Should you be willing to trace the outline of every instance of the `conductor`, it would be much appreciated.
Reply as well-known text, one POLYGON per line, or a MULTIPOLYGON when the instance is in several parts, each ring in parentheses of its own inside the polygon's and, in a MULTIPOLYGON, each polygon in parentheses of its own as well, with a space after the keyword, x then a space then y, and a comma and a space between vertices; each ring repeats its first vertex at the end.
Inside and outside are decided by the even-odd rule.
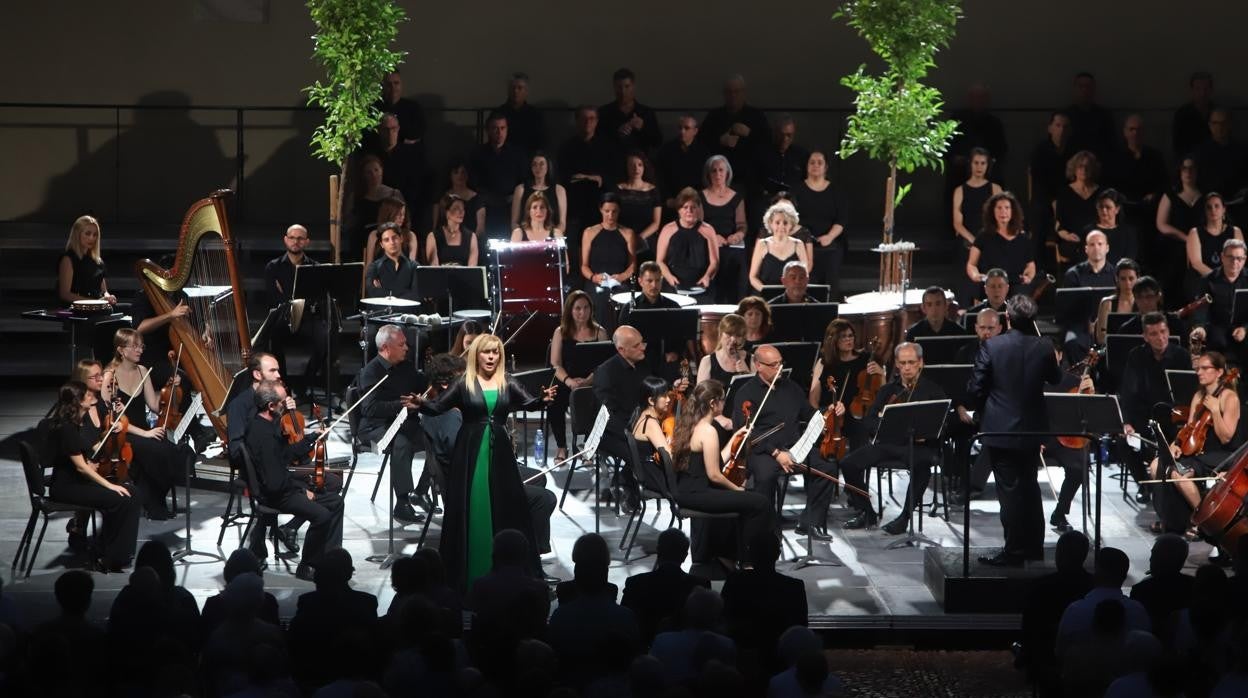
MULTIPOLYGON (((983 342, 976 359, 967 391, 981 409, 983 433, 992 435, 980 437, 995 475, 999 495, 1005 546, 996 556, 978 558, 980 562, 992 566, 1020 566, 1027 560, 1043 559, 1044 521, 1037 475, 1040 445, 1044 437, 1021 435, 1047 431, 1048 423, 1043 396, 1045 383, 1058 383, 1062 376, 1052 346, 1046 339, 1025 335, 1016 328, 983 342)), ((1034 299, 1018 294, 1006 302, 1011 328, 1031 325, 1037 310, 1034 299)))

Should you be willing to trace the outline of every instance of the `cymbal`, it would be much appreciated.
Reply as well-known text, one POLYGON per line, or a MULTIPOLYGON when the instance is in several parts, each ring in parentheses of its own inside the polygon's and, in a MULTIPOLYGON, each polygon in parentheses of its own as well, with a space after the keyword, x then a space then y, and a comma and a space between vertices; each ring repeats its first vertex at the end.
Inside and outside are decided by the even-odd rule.
POLYGON ((373 297, 360 299, 360 304, 376 307, 415 307, 420 305, 419 301, 392 296, 386 296, 384 297, 373 297))

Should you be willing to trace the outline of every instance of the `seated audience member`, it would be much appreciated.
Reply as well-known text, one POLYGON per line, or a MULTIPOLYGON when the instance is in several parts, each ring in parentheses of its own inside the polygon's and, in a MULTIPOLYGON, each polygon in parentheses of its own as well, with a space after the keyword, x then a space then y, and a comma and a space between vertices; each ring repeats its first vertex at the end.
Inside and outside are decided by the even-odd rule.
POLYGON ((715 300, 720 303, 728 303, 740 297, 741 277, 746 264, 744 249, 747 225, 745 198, 743 194, 732 187, 733 179, 733 167, 724 155, 713 155, 705 164, 703 172, 703 187, 699 192, 703 221, 714 230, 713 241, 718 248, 719 272, 716 277, 715 300))
MULTIPOLYGON (((232 580, 244 573, 251 573, 262 578, 262 569, 259 561, 253 553, 246 548, 239 548, 234 551, 225 562, 223 575, 227 588, 232 580)), ((226 593, 223 591, 205 599, 201 617, 201 623, 204 636, 209 637, 213 632, 228 616, 228 601, 226 593)), ((277 599, 270 593, 264 590, 261 604, 255 613, 255 618, 269 623, 275 627, 281 628, 277 599)))
POLYGON ((1118 602, 1126 612, 1126 625, 1129 629, 1150 632, 1151 625, 1147 611, 1142 604, 1123 595, 1121 590, 1128 573, 1129 561, 1125 553, 1117 548, 1105 547, 1096 553, 1093 577, 1093 587, 1082 599, 1072 602, 1061 615, 1056 638, 1057 655, 1060 661, 1064 652, 1086 637, 1092 630, 1094 611, 1102 601, 1118 602))
POLYGON ((1023 229, 1023 212, 1020 201, 1009 191, 990 197, 984 208, 983 224, 968 255, 966 267, 966 275, 973 283, 985 283, 986 276, 980 269, 1000 268, 1007 273, 1012 293, 1028 292, 1036 274, 1035 252, 1033 244, 1023 229))
POLYGON ((498 112, 490 114, 486 122, 486 142, 476 147, 470 156, 468 169, 473 177, 473 188, 477 191, 480 202, 479 207, 484 213, 484 226, 474 231, 483 239, 505 239, 509 228, 512 195, 516 186, 524 178, 526 154, 509 142, 509 124, 506 116, 498 112))
POLYGON ((404 556, 397 559, 391 567, 390 583, 394 593, 390 603, 386 610, 385 617, 389 622, 400 622, 405 606, 416 598, 422 596, 428 582, 428 568, 425 559, 404 556))
POLYGON ((510 224, 513 231, 518 227, 525 213, 522 209, 534 194, 538 193, 542 194, 549 210, 549 225, 564 229, 567 209, 567 194, 563 185, 558 184, 550 158, 545 153, 538 151, 529 157, 528 173, 520 183, 516 185, 511 197, 511 209, 510 224))
POLYGON ((635 97, 636 75, 628 68, 621 68, 613 74, 614 101, 598 107, 597 114, 603 136, 614 141, 617 152, 641 151, 645 152, 652 151, 662 143, 662 133, 654 110, 638 102, 635 97))
POLYGON ((806 256, 806 248, 802 241, 793 236, 798 226, 798 213, 791 202, 781 201, 768 208, 762 219, 770 236, 760 238, 754 245, 748 273, 749 285, 755 291, 761 291, 765 285, 775 285, 781 282, 783 272, 788 263, 796 261, 809 266, 809 261, 806 256))
POLYGON ((723 602, 719 595, 708 588, 694 588, 690 590, 680 605, 680 626, 655 635, 649 653, 661 662, 667 683, 674 685, 692 681, 700 674, 704 663, 713 659, 734 665, 736 659, 736 643, 722 633, 723 619, 723 602))
POLYGON ((446 611, 445 615, 453 620, 453 625, 446 630, 451 637, 459 637, 462 630, 462 620, 463 600, 458 592, 449 586, 447 582, 445 566, 439 551, 435 547, 427 546, 415 552, 414 556, 425 561, 428 578, 425 596, 437 607, 446 611))
POLYGON ((1161 195, 1156 210, 1155 226, 1160 234, 1155 252, 1157 257, 1152 271, 1162 284, 1165 292, 1176 298, 1194 296, 1195 290, 1194 284, 1199 279, 1193 271, 1189 277, 1186 248, 1189 232, 1201 225, 1204 210, 1203 199, 1204 195, 1196 184, 1196 167, 1194 159, 1186 155, 1178 165, 1178 174, 1171 182, 1166 192, 1161 195))
POLYGON ((948 303, 945 290, 938 286, 932 286, 925 290, 922 297, 922 310, 925 318, 918 321, 905 331, 905 341, 912 342, 917 338, 922 337, 955 336, 965 335, 966 331, 954 322, 948 319, 948 303))
POLYGON ((823 643, 813 631, 803 626, 793 626, 782 634, 777 645, 777 653, 785 669, 771 677, 768 684, 767 698, 804 698, 808 696, 839 696, 845 694, 845 686, 841 679, 830 672, 824 652, 823 643))
POLYGON ((657 235, 662 222, 662 200, 659 188, 653 181, 652 167, 644 152, 634 151, 626 156, 624 163, 624 177, 614 188, 620 206, 619 223, 625 228, 633 231, 636 236, 638 253, 645 253, 645 259, 653 259, 653 251, 657 243, 657 235))
POLYGON ((1066 162, 1066 185, 1058 190, 1054 203, 1054 213, 1056 237, 1060 256, 1069 261, 1076 261, 1079 244, 1083 241, 1079 233, 1097 220, 1096 197, 1099 191, 1100 164, 1096 154, 1086 150, 1079 150, 1066 162))
POLYGON ((1175 620, 1174 615, 1192 601, 1194 577, 1183 574, 1182 570, 1187 559, 1189 547, 1185 539, 1175 534, 1163 534, 1154 541, 1149 560, 1148 576, 1131 587, 1130 598, 1140 602, 1148 612, 1154 632, 1161 639, 1167 641, 1171 638, 1175 620))
POLYGON ((329 638, 338 638, 351 631, 372 632, 377 622, 377 598, 373 594, 352 589, 350 583, 354 570, 351 554, 340 548, 334 548, 321 555, 316 565, 314 578, 315 590, 303 593, 298 598, 296 612, 289 625, 288 634, 292 655, 299 669, 296 673, 311 685, 321 685, 330 674, 330 670, 322 658, 323 645, 329 638))
POLYGON ((1210 304, 1195 313, 1189 339, 1203 341, 1207 348, 1234 354, 1241 353, 1246 336, 1244 326, 1233 326, 1234 299, 1237 291, 1248 287, 1248 274, 1244 273, 1245 263, 1248 258, 1248 244, 1237 238, 1225 240, 1221 254, 1221 264, 1208 273, 1202 281, 1200 295, 1207 295, 1213 300, 1210 304))
POLYGON ((462 227, 474 233, 484 228, 485 212, 477 192, 469 186, 470 178, 467 162, 461 159, 452 161, 447 170, 447 178, 444 183, 444 190, 441 196, 432 206, 431 230, 437 230, 446 213, 446 202, 448 197, 458 198, 464 203, 465 211, 462 227))
MULTIPOLYGON (((279 624, 263 617, 266 613, 265 608, 273 597, 264 590, 263 582, 258 572, 242 571, 231 576, 224 590, 209 600, 216 600, 214 613, 220 614, 211 629, 207 629, 205 643, 201 658, 203 677, 213 695, 234 695, 245 689, 256 656, 264 646, 285 650, 286 642, 279 624)), ((272 610, 276 618, 276 601, 272 610)), ((246 548, 235 552, 247 553, 246 548)), ((291 683, 287 688, 297 690, 291 683)))
POLYGON ((677 220, 667 224, 660 232, 655 261, 659 264, 664 279, 672 289, 708 288, 718 272, 721 246, 716 231, 708 223, 703 222, 700 194, 692 189, 684 189, 677 196, 677 220))
POLYGON ((601 536, 591 536, 587 534, 580 537, 574 545, 572 556, 574 567, 574 579, 559 583, 556 587, 556 598, 561 606, 575 600, 591 596, 600 596, 614 600, 618 595, 618 587, 606 579, 607 569, 601 565, 599 546, 601 542, 601 536))
POLYGON ((659 186, 667 214, 673 215, 679 206, 676 199, 678 193, 687 188, 696 190, 701 184, 701 173, 706 160, 712 154, 699 137, 699 123, 696 117, 689 114, 683 114, 678 117, 678 137, 664 144, 659 150, 656 159, 659 186))
POLYGON ((1231 588, 1225 571, 1218 564, 1208 563, 1197 568, 1192 586, 1189 606, 1177 612, 1173 642, 1174 649, 1187 660, 1189 676, 1188 695, 1206 695, 1211 689, 1216 676, 1224 670, 1234 632, 1241 629, 1233 627, 1226 601, 1230 598, 1231 588))
POLYGON ((467 226, 468 218, 468 203, 457 195, 449 194, 438 203, 443 216, 435 223, 434 229, 425 237, 424 252, 425 262, 431 266, 478 266, 480 255, 478 236, 467 226))
POLYGON ((1089 549, 1089 539, 1080 531, 1068 531, 1059 538, 1055 551, 1055 572, 1040 576, 1031 581, 1025 594, 1021 623, 1022 639, 1022 653, 1020 658, 1030 679, 1038 685, 1043 695, 1057 687, 1055 672, 1058 661, 1054 651, 1061 614, 1069 605, 1085 597, 1093 585, 1093 577, 1084 567, 1089 549))
POLYGON ((615 325, 611 310, 610 294, 625 287, 631 279, 636 268, 638 251, 641 245, 634 229, 620 225, 621 208, 619 198, 614 192, 603 195, 599 208, 601 222, 585 229, 581 238, 579 270, 585 292, 589 294, 593 302, 594 314, 600 324, 613 329, 615 325))
POLYGON ((523 533, 514 529, 505 529, 494 536, 491 570, 473 583, 464 601, 464 609, 474 614, 466 645, 473 661, 487 676, 503 669, 503 663, 510 661, 516 646, 523 639, 543 637, 550 606, 547 586, 539 579, 534 578, 531 568, 529 542, 523 533))
POLYGON ((810 153, 806 162, 805 178, 794 187, 792 194, 805 226, 810 232, 813 245, 813 254, 810 260, 812 277, 816 283, 830 284, 832 290, 832 299, 837 300, 841 297, 839 284, 841 264, 848 249, 848 238, 845 232, 848 208, 841 196, 828 179, 828 160, 825 151, 817 149, 810 153))
POLYGON ((680 529, 672 528, 660 533, 657 544, 655 565, 653 571, 632 575, 626 581, 621 605, 632 610, 638 619, 642 642, 648 645, 661 630, 670 629, 692 591, 700 587, 710 589, 710 582, 706 578, 684 572, 681 567, 688 555, 690 543, 688 538, 680 529))
POLYGON ((807 294, 809 279, 807 266, 800 261, 795 260, 786 263, 781 277, 781 283, 784 287, 784 293, 776 296, 768 301, 768 305, 813 303, 818 301, 807 294))
POLYGON ((1128 613, 1121 604, 1111 599, 1098 602, 1091 612, 1089 631, 1063 650, 1059 645, 1059 668, 1063 696, 1101 696, 1116 679, 1144 670, 1161 655, 1161 645, 1150 633, 1130 627, 1127 619, 1128 613))
POLYGON ((738 305, 736 314, 742 317, 745 323, 745 349, 748 353, 752 353, 754 348, 768 340, 773 327, 771 319, 771 312, 768 303, 760 297, 751 295, 741 299, 738 305))
POLYGON ((1107 263, 1114 267, 1120 259, 1139 259, 1140 251, 1139 234, 1135 226, 1125 221, 1122 211, 1125 200, 1119 192, 1111 188, 1104 188, 1097 191, 1095 198, 1096 219, 1091 223, 1083 227, 1081 231, 1085 242, 1087 234, 1095 230, 1105 234, 1109 251, 1107 255, 1107 263))
POLYGON ((809 623, 805 585, 802 580, 779 573, 774 567, 780 556, 780 542, 773 532, 766 531, 751 539, 750 552, 753 568, 731 572, 723 585, 724 616, 730 631, 739 648, 751 651, 758 658, 762 669, 768 674, 776 673, 780 668, 775 653, 777 642, 784 631, 793 626, 805 626, 809 623))
POLYGON ((509 138, 511 143, 527 155, 537 151, 545 145, 546 132, 542 112, 528 101, 530 81, 528 74, 521 72, 515 72, 509 77, 507 100, 493 111, 506 117, 509 128, 509 138))
MULTIPOLYGON (((42 695, 86 695, 89 690, 98 688, 107 671, 107 653, 100 650, 108 647, 104 629, 87 618, 94 590, 94 579, 88 572, 81 570, 68 570, 59 576, 53 586, 54 597, 59 608, 59 615, 35 628, 29 639, 31 680, 41 682, 42 695), (42 666, 55 666, 57 671, 45 674, 36 672, 42 666), (60 655, 54 653, 56 649, 67 650, 68 654, 60 655), (75 658, 73 662, 64 662, 66 656, 75 658)), ((20 626, 10 616, 2 622, 13 630, 20 626)), ((6 685, 0 678, 0 689, 6 685)))

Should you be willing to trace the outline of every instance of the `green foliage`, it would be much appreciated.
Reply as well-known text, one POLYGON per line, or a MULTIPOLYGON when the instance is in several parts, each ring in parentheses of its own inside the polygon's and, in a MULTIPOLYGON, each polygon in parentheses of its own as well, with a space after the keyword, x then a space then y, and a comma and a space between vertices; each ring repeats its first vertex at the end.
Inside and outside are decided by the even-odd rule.
POLYGON ((342 167, 351 153, 358 147, 362 134, 376 126, 381 115, 373 104, 380 98, 382 78, 396 67, 406 53, 389 48, 397 36, 398 24, 407 19, 404 10, 391 0, 307 0, 308 9, 317 29, 314 39, 314 57, 326 70, 326 79, 304 88, 310 104, 324 108, 326 121, 313 133, 312 144, 317 156, 342 167))
POLYGON ((848 2, 834 14, 834 18, 842 18, 871 45, 873 50, 901 75, 911 79, 922 78, 933 64, 931 59, 938 50, 947 47, 953 35, 953 29, 960 15, 959 0, 857 0, 848 2))

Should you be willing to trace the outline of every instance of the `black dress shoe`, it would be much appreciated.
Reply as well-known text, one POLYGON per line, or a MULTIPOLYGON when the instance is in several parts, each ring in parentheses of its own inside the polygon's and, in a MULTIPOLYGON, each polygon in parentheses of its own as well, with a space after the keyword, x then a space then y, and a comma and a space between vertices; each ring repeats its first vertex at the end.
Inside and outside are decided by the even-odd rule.
POLYGON ((1049 521, 1050 525, 1060 532, 1063 533, 1073 530, 1073 526, 1068 521, 1065 515, 1055 512, 1051 516, 1049 521))
POLYGON ((1151 502, 1151 490, 1142 486, 1135 496, 1135 501, 1140 504, 1147 504, 1151 502))
POLYGON ((812 540, 825 541, 830 541, 834 538, 827 532, 825 527, 816 526, 810 527, 804 524, 799 524, 795 529, 795 533, 800 536, 808 537, 812 540))
POLYGON ((1024 562, 1024 557, 1002 551, 993 556, 979 556, 978 562, 985 565, 995 567, 1021 567, 1024 562))
POLYGON ((302 562, 296 567, 295 576, 299 579, 310 582, 314 581, 314 568, 307 563, 302 562))
POLYGON ((860 513, 844 523, 842 527, 849 530, 866 529, 874 528, 878 520, 875 514, 868 510, 860 513))
POLYGON ((419 513, 409 504, 405 503, 401 503, 394 508, 393 513, 393 518, 397 521, 407 524, 421 523, 426 519, 423 515, 419 513))
POLYGON ((897 535, 903 533, 907 530, 910 520, 910 516, 904 514, 883 525, 881 528, 886 534, 893 535, 897 535))
POLYGON ((276 531, 276 535, 286 549, 290 553, 297 553, 301 550, 298 541, 298 528, 287 526, 279 526, 276 531))
POLYGON ((544 583, 550 586, 555 586, 562 582, 560 578, 547 574, 543 574, 543 579, 544 583))
POLYGON ((147 519, 154 521, 163 521, 172 519, 175 515, 170 510, 163 508, 158 509, 148 509, 145 513, 147 519))

